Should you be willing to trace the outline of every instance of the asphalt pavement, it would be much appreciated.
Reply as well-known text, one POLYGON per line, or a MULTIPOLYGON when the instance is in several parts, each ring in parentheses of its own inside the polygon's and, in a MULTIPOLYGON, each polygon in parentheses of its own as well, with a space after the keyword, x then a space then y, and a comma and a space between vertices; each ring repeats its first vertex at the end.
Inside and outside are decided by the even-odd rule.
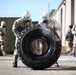
POLYGON ((19 60, 18 63, 18 67, 17 68, 13 68, 12 65, 13 59, 13 55, 9 55, 5 56, 0 56, 0 75, 76 75, 76 57, 75 57, 72 55, 61 55, 59 59, 58 58, 58 62, 60 66, 61 67, 57 67, 55 63, 54 65, 50 67, 45 69, 46 70, 33 70, 22 63, 20 59, 17 60, 19 60))

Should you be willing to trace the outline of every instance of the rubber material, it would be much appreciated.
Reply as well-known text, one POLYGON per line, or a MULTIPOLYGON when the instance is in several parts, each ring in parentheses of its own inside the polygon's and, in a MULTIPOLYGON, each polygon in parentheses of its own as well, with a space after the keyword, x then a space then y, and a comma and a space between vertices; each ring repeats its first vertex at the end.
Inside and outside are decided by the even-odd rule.
POLYGON ((61 53, 61 41, 59 37, 55 31, 52 30, 54 29, 43 27, 45 26, 35 25, 31 25, 33 26, 29 26, 26 30, 22 31, 19 38, 17 43, 17 47, 19 55, 20 56, 23 63, 29 67, 35 69, 43 69, 48 68, 48 67, 53 65, 58 59, 61 53), (30 47, 30 41, 36 38, 38 38, 39 37, 44 37, 45 38, 47 42, 49 47, 48 46, 48 51, 44 54, 40 55, 36 55, 31 52, 30 47))

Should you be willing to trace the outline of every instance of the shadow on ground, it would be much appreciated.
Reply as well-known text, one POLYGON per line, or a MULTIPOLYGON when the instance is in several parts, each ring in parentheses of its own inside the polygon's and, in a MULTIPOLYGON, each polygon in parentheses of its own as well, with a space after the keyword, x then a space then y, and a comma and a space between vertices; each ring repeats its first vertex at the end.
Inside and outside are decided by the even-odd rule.
POLYGON ((45 69, 46 70, 76 70, 76 67, 72 66, 74 67, 70 66, 72 67, 68 67, 63 65, 59 67, 53 67, 45 69))
MULTIPOLYGON (((43 71, 47 70, 45 71, 53 70, 57 71, 60 70, 58 71, 63 70, 76 70, 76 67, 71 67, 73 66, 69 67, 63 65, 59 67, 53 67, 47 68, 43 70, 43 71)), ((16 68, 25 68, 33 70, 33 69, 30 68, 26 66, 19 66, 16 68)))

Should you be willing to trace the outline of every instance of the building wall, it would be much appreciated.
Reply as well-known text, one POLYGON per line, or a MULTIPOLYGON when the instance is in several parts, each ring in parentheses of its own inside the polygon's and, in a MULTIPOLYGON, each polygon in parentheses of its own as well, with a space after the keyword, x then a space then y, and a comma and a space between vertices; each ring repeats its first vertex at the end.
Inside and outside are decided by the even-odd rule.
POLYGON ((63 0, 59 7, 58 8, 54 13, 52 16, 52 18, 56 19, 59 23, 61 26, 62 30, 61 34, 62 38, 62 52, 66 52, 68 49, 67 48, 68 44, 67 46, 67 41, 65 41, 65 37, 69 27, 69 25, 74 24, 76 24, 76 0, 63 0))
MULTIPOLYGON (((66 16, 66 26, 65 24, 66 28, 65 33, 66 34, 69 28, 69 25, 71 25, 71 0, 66 0, 66 14, 65 12, 66 16)), ((68 42, 66 40, 66 51, 68 51, 68 42)))
POLYGON ((76 0, 74 0, 74 23, 76 26, 76 0))
POLYGON ((66 28, 66 33, 70 24, 71 26, 71 0, 66 0, 66 26, 65 24, 66 28))
MULTIPOLYGON (((57 10, 55 12, 52 17, 53 18, 56 20, 57 20, 57 21, 61 27, 61 40, 62 38, 61 42, 62 40, 62 46, 64 50, 65 45, 66 41, 65 43, 65 20, 66 22, 65 15, 65 8, 66 8, 64 3, 66 2, 64 2, 62 3, 61 4, 57 10)), ((62 51, 63 53, 63 50, 62 51)))

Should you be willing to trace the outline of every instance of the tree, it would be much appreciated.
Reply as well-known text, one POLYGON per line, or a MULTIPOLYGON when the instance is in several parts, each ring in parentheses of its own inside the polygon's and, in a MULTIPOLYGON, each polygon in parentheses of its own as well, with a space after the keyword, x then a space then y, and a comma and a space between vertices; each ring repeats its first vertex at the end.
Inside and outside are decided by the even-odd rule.
POLYGON ((50 13, 49 14, 50 18, 51 17, 55 10, 56 9, 52 9, 50 13))

